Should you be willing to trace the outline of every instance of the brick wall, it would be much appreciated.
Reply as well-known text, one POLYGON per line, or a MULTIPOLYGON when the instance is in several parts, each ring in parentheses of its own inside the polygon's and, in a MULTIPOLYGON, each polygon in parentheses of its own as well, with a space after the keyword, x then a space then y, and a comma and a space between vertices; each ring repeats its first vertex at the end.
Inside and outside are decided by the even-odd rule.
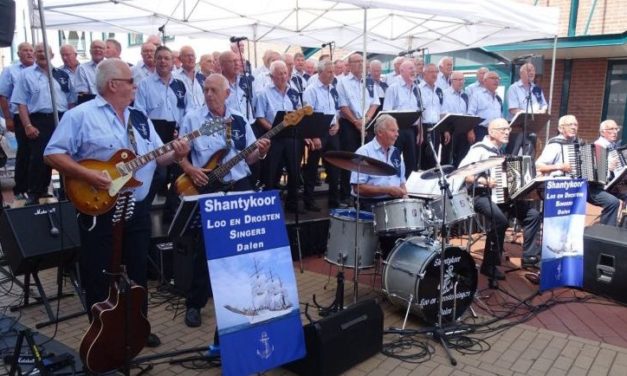
MULTIPOLYGON (((579 123, 579 137, 587 141, 594 141, 598 136, 598 127, 601 121, 602 110, 604 99, 608 61, 604 58, 596 59, 582 59, 573 61, 569 95, 567 113, 575 115, 579 123)), ((564 80, 564 60, 556 60, 553 98, 551 108, 551 129, 549 137, 556 135, 564 80)), ((548 101, 549 97, 551 64, 551 60, 544 60, 544 75, 536 79, 536 83, 542 88, 548 101)), ((538 141, 543 144, 545 133, 538 134, 538 141)), ((542 151, 542 145, 537 150, 542 151)))
MULTIPOLYGON (((627 10, 627 5, 624 0, 598 0, 591 19, 588 31, 588 35, 592 35, 621 33, 626 30, 627 10)), ((571 0, 539 0, 537 6, 550 6, 560 8, 559 36, 567 36, 570 11, 571 0)), ((579 7, 576 31, 576 36, 583 35, 585 28, 592 6, 593 0, 579 0, 579 7)), ((516 0, 528 4, 534 4, 537 0, 516 0)))

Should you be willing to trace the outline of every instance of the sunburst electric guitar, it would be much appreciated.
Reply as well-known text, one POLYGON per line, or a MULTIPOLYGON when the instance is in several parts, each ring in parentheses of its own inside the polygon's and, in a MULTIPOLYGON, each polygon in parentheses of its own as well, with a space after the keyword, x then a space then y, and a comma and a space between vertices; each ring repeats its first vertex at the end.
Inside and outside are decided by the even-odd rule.
MULTIPOLYGON (((179 195, 187 196, 213 192, 220 190, 228 190, 229 186, 221 181, 225 175, 237 164, 257 149, 257 144, 254 143, 249 146, 240 152, 234 157, 226 162, 221 164, 222 160, 229 150, 228 148, 221 149, 215 152, 204 166, 205 170, 209 170, 206 174, 208 177, 209 181, 205 186, 201 187, 196 186, 187 174, 180 175, 175 182, 175 186, 176 190, 179 195)), ((289 127, 299 123, 306 114, 308 116, 314 113, 312 106, 306 106, 302 108, 285 114, 284 120, 264 134, 261 138, 271 138, 287 127, 289 127)))
MULTIPOLYGON (((133 177, 135 172, 158 157, 173 150, 172 141, 148 153, 138 157, 130 150, 126 149, 119 150, 107 161, 88 159, 77 162, 82 166, 92 170, 101 171, 108 175, 113 180, 108 190, 102 190, 95 187, 80 178, 64 176, 64 183, 66 194, 79 212, 94 216, 102 214, 112 209, 116 202, 119 194, 123 189, 140 186, 142 183, 133 177)), ((199 129, 179 138, 188 142, 202 135, 209 135, 224 130, 224 124, 230 121, 230 119, 216 118, 204 123, 199 129)))

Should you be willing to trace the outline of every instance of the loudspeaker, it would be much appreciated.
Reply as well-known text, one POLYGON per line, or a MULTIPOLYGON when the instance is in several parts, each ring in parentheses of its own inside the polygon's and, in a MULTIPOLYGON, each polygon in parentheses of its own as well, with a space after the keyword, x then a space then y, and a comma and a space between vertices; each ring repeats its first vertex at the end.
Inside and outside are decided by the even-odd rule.
POLYGON ((0 9, 2 9, 2 12, 0 12, 0 47, 8 47, 12 45, 13 37, 14 37, 15 25, 16 12, 15 3, 13 0, 0 0, 0 9))
POLYGON ((612 226, 600 225, 595 225, 586 228, 584 232, 584 290, 591 292, 595 294, 612 298, 627 304, 627 229, 612 226))
POLYGON ((80 246, 80 238, 75 209, 68 200, 58 203, 28 206, 20 208, 5 209, 0 217, 0 243, 14 275, 41 270, 71 262, 76 259, 77 251, 80 246))
POLYGON ((367 359, 381 351, 382 347, 383 325, 383 312, 375 300, 371 299, 356 304, 342 311, 335 313, 316 322, 305 325, 304 328, 307 356, 304 358, 285 365, 286 368, 300 375, 305 375, 309 376, 318 375, 322 376, 337 375, 347 370, 354 365, 367 359))

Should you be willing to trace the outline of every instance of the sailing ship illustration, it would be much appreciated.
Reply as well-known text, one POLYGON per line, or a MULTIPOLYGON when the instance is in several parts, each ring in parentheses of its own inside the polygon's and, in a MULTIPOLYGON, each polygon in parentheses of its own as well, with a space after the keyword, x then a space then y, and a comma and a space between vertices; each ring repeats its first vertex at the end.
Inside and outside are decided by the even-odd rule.
POLYGON ((288 293, 283 284, 279 276, 273 273, 272 269, 265 271, 259 266, 259 262, 253 257, 254 273, 250 276, 251 294, 251 306, 239 308, 227 304, 223 307, 234 313, 245 316, 251 324, 264 321, 287 314, 292 311, 293 306, 288 297, 288 293))
POLYGON ((556 254, 561 257, 562 256, 573 255, 578 253, 578 247, 576 247, 573 237, 569 236, 569 232, 564 232, 566 233, 562 233, 559 244, 559 247, 552 247, 551 245, 547 245, 547 248, 552 252, 556 254))

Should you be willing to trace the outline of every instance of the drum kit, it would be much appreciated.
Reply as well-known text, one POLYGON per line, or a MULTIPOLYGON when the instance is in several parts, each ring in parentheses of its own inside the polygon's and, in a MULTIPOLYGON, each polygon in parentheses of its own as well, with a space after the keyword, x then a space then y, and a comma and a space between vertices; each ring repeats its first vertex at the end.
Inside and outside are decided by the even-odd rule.
MULTIPOLYGON (((383 262, 382 279, 382 291, 393 304, 404 307, 410 312, 430 323, 452 322, 461 316, 472 303, 477 287, 478 276, 474 261, 466 249, 448 245, 447 230, 450 226, 475 216, 472 201, 464 189, 452 194, 446 185, 441 194, 417 198, 406 198, 380 202, 373 207, 373 212, 360 211, 360 196, 356 196, 356 209, 337 209, 331 211, 326 261, 337 266, 354 269, 354 292, 356 302, 359 270, 373 267, 380 237, 385 236, 399 237, 390 253, 383 262)), ((347 152, 327 152, 324 157, 326 161, 337 167, 354 172, 378 176, 388 176, 397 172, 389 165, 363 155, 347 152)), ((455 170, 450 166, 429 170, 421 174, 422 179, 439 179, 464 176, 476 174, 491 168, 494 160, 484 163, 480 162, 455 170)), ((338 287, 343 288, 343 275, 341 270, 338 274, 338 287)), ((340 301, 339 311, 343 308, 341 304, 343 291, 339 291, 335 299, 340 301)))

